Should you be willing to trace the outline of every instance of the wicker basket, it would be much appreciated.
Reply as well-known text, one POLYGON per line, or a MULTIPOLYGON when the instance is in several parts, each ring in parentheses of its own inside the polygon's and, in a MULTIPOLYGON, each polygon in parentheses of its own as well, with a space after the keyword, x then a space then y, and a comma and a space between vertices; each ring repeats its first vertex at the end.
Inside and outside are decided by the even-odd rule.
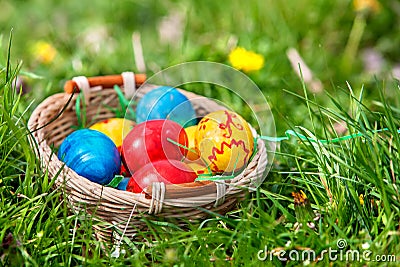
MULTIPOLYGON (((153 183, 152 187, 147 189, 147 194, 138 194, 119 190, 94 183, 85 178, 80 176, 66 166, 57 157, 51 147, 58 147, 66 136, 74 130, 71 126, 77 125, 77 119, 75 109, 75 102, 78 94, 71 95, 71 91, 82 89, 85 95, 87 121, 100 121, 114 116, 109 107, 117 107, 119 103, 117 94, 113 88, 114 83, 119 85, 128 98, 133 97, 139 99, 147 92, 158 86, 144 84, 145 77, 131 73, 124 73, 120 75, 105 76, 88 78, 79 77, 67 82, 65 88, 66 92, 53 95, 44 100, 34 111, 29 119, 28 126, 33 133, 32 146, 38 147, 38 156, 44 168, 48 169, 50 179, 56 179, 55 186, 63 188, 72 207, 75 212, 84 210, 103 223, 96 225, 96 232, 99 238, 109 240, 115 233, 119 234, 125 230, 125 235, 131 238, 137 231, 146 227, 146 223, 139 219, 144 217, 157 220, 162 220, 174 218, 183 224, 188 221, 199 220, 209 215, 204 209, 223 214, 233 209, 236 203, 245 196, 249 189, 253 189, 263 177, 267 163, 267 154, 264 142, 257 138, 257 152, 242 173, 230 180, 214 182, 204 182, 195 186, 188 184, 184 186, 166 185, 162 183, 153 183)), ((205 97, 181 90, 193 104, 198 117, 202 117, 210 112, 226 108, 205 97)))

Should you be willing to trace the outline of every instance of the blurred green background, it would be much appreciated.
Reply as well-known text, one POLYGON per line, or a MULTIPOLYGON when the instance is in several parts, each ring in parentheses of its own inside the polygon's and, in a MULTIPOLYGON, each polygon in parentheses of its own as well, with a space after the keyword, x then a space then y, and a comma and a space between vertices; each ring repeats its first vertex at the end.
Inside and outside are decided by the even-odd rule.
MULTIPOLYGON (((4 58, 11 28, 13 32, 12 53, 12 62, 16 65, 18 61, 23 61, 23 70, 42 76, 41 80, 24 77, 25 83, 32 89, 28 97, 38 103, 45 97, 61 90, 66 80, 79 75, 92 76, 119 73, 126 70, 145 71, 149 76, 170 66, 183 62, 201 60, 220 62, 230 65, 228 58, 229 53, 234 47, 239 46, 262 55, 265 59, 265 65, 261 70, 247 74, 261 89, 268 100, 277 122, 277 129, 284 129, 281 118, 287 118, 295 124, 307 126, 303 115, 305 110, 298 97, 291 95, 287 91, 303 95, 302 85, 287 57, 288 48, 295 48, 312 71, 316 80, 322 82, 322 89, 317 92, 310 90, 311 95, 315 93, 325 106, 329 107, 329 100, 323 96, 329 93, 346 102, 347 96, 341 92, 348 91, 346 81, 358 93, 363 85, 365 89, 366 105, 376 97, 376 82, 383 80, 390 82, 394 78, 400 77, 400 22, 400 3, 396 1, 347 0, 329 1, 306 0, 296 1, 201 1, 137 1, 133 0, 109 1, 93 1, 1 0, 0 20, 3 48, 1 52, 4 58), (146 69, 136 65, 133 50, 132 35, 135 31, 140 36, 146 69), (43 58, 43 52, 48 58, 43 58)), ((207 96, 224 98, 223 93, 216 90, 207 96)), ((386 97, 398 105, 397 100, 389 90, 386 97)))
MULTIPOLYGON (((20 1, 3 1, 1 3, 0 20, 3 48, 3 66, 5 61, 6 47, 11 29, 13 33, 12 52, 12 62, 16 65, 19 60, 23 62, 23 70, 40 76, 44 79, 23 78, 27 87, 32 89, 27 98, 35 100, 33 107, 47 96, 61 91, 66 80, 79 75, 93 76, 120 73, 127 70, 146 72, 148 76, 166 68, 184 62, 202 60, 218 62, 230 65, 228 58, 230 51, 238 46, 262 55, 265 60, 264 68, 247 74, 260 88, 267 98, 276 121, 277 133, 287 128, 285 119, 296 125, 309 126, 304 114, 306 107, 299 98, 289 93, 304 95, 301 82, 287 56, 288 48, 295 48, 313 73, 313 79, 323 85, 314 91, 310 83, 306 83, 311 94, 316 94, 319 101, 327 108, 331 105, 327 94, 333 95, 346 106, 348 98, 348 82, 356 95, 364 87, 365 104, 370 105, 376 98, 376 81, 385 81, 389 83, 400 76, 399 50, 400 38, 400 3, 396 1, 357 0, 321 1, 312 0, 290 1, 180 1, 68 1, 64 2, 40 0, 20 1), (133 33, 140 37, 145 66, 136 66, 132 38, 133 33)), ((219 90, 192 88, 196 92, 228 101, 235 102, 230 94, 219 90)), ((385 95, 395 106, 399 103, 394 93, 388 90, 385 95)), ((236 111, 247 114, 240 105, 235 105, 236 111)))

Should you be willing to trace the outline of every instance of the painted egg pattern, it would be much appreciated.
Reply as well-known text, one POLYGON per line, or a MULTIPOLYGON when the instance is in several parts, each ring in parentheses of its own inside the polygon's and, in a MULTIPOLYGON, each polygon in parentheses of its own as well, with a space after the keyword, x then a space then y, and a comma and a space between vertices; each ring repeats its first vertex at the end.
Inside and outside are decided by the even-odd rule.
POLYGON ((187 126, 196 124, 197 120, 196 115, 191 103, 185 95, 184 95, 175 88, 166 86, 162 86, 152 90, 145 94, 138 102, 136 110, 136 122, 139 123, 149 120, 160 119, 168 119, 176 122, 182 126, 187 126))
POLYGON ((190 162, 186 164, 199 176, 202 175, 212 176, 213 174, 205 165, 195 162, 190 162))
POLYGON ((200 152, 201 158, 214 173, 221 173, 225 172, 230 173, 241 169, 246 165, 252 154, 254 146, 253 136, 247 122, 238 114, 234 112, 226 110, 220 110, 209 114, 202 118, 197 127, 196 136, 196 146, 200 152))
POLYGON ((117 148, 111 139, 104 134, 98 131, 89 129, 82 129, 73 132, 64 139, 58 150, 58 158, 66 164, 70 168, 74 170, 78 174, 94 182, 101 184, 106 184, 110 182, 115 175, 119 173, 121 164, 120 155, 117 148))

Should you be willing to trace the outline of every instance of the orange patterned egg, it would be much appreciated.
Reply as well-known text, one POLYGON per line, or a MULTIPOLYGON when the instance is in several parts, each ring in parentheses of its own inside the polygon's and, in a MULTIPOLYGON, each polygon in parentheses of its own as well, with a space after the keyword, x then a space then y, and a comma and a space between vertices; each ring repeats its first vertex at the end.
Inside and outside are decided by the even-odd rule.
POLYGON ((186 133, 188 138, 188 147, 189 149, 186 155, 186 158, 190 161, 194 161, 196 160, 200 157, 195 144, 195 134, 197 129, 197 125, 193 125, 193 126, 186 127, 185 130, 186 133))
POLYGON ((191 162, 189 163, 186 164, 199 176, 202 175, 212 176, 214 174, 204 165, 200 164, 196 162, 191 162))
POLYGON ((246 166, 252 154, 254 146, 254 140, 248 123, 238 114, 234 112, 226 110, 222 110, 210 113, 203 118, 198 124, 196 134, 196 146, 200 153, 202 159, 214 173, 221 173, 225 172, 230 173, 241 169, 246 166))
POLYGON ((133 128, 134 122, 123 118, 111 118, 99 122, 91 126, 90 129, 99 131, 103 133, 109 137, 114 143, 117 147, 121 147, 123 139, 130 131, 133 128))

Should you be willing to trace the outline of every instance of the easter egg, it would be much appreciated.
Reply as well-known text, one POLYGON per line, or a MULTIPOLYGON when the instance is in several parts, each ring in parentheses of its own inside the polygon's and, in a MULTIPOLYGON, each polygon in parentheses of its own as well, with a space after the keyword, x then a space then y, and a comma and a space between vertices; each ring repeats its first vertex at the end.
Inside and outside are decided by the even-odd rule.
POLYGON ((126 178, 122 178, 124 179, 118 184, 117 189, 121 190, 126 191, 127 186, 130 179, 129 177, 124 177, 126 178))
POLYGON ((121 162, 120 159, 120 155, 117 148, 111 139, 104 134, 98 131, 89 129, 81 129, 72 133, 65 138, 59 148, 58 153, 58 158, 66 164, 70 168, 74 170, 78 174, 94 182, 101 184, 107 184, 113 179, 114 175, 119 174, 121 162))
POLYGON ((245 166, 252 154, 254 145, 253 135, 247 122, 238 114, 234 112, 226 110, 221 110, 207 114, 204 118, 202 118, 197 127, 196 136, 196 144, 197 148, 200 152, 201 158, 214 173, 221 173, 225 172, 230 173, 239 170, 245 166))
POLYGON ((199 175, 203 175, 212 176, 213 174, 211 170, 207 168, 207 166, 200 164, 196 162, 190 162, 186 164, 199 176, 199 175))
POLYGON ((111 118, 96 123, 90 127, 88 128, 90 129, 99 131, 103 133, 109 137, 115 144, 118 148, 122 145, 122 141, 124 137, 128 134, 133 127, 135 123, 131 121, 123 118, 111 118))
POLYGON ((125 166, 132 174, 147 163, 163 159, 173 159, 180 160, 186 155, 186 149, 180 146, 187 146, 187 136, 183 128, 176 122, 169 120, 151 120, 137 124, 125 138, 122 145, 122 159, 125 166))
POLYGON ((194 182, 197 177, 196 173, 188 166, 184 163, 178 160, 160 160, 155 162, 151 162, 147 164, 134 173, 130 179, 126 188, 126 190, 131 192, 138 193, 142 192, 146 187, 150 185, 154 182, 163 182, 167 184, 178 184, 194 182))
POLYGON ((136 122, 139 123, 149 120, 160 119, 168 119, 176 122, 182 126, 186 126, 193 125, 197 123, 196 114, 191 103, 185 95, 184 95, 175 88, 166 86, 162 86, 152 90, 145 94, 138 102, 136 110, 136 122))
POLYGON ((124 164, 121 164, 120 175, 125 176, 123 177, 131 176, 130 172, 128 171, 124 164))
POLYGON ((186 133, 188 138, 188 151, 186 157, 189 161, 194 161, 200 158, 199 153, 197 150, 195 142, 195 134, 197 129, 197 125, 193 125, 193 126, 186 127, 185 130, 186 133))

